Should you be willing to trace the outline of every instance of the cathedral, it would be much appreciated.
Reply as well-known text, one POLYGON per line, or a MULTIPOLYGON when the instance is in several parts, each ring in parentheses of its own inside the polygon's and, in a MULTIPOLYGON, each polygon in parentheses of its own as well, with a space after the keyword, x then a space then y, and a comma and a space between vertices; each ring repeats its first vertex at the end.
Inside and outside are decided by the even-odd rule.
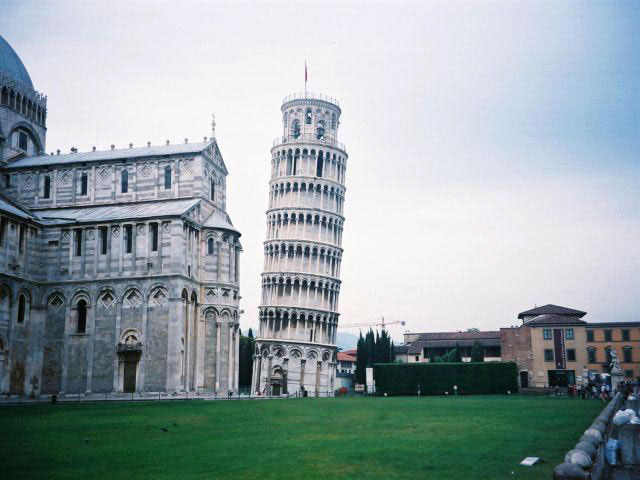
POLYGON ((226 211, 226 177, 228 173, 213 132, 212 137, 201 142, 135 147, 101 150, 46 153, 47 98, 35 90, 27 70, 11 46, 0 35, 0 393, 33 396, 51 394, 179 394, 184 392, 219 394, 238 391, 240 233, 233 226, 226 211))

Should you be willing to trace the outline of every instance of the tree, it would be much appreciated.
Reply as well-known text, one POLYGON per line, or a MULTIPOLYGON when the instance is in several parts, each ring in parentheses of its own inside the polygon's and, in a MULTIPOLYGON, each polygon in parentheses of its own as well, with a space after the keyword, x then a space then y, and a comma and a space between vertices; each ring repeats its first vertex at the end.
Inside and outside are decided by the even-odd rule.
POLYGON ((362 332, 360 332, 357 344, 356 362, 355 375, 355 382, 360 384, 364 384, 366 380, 366 367, 368 362, 366 348, 365 340, 362 335, 362 332))
POLYGON ((395 346, 392 340, 390 348, 391 352, 390 357, 390 362, 394 363, 395 361, 396 363, 395 346))
POLYGON ((466 329, 467 332, 479 332, 481 331, 477 328, 473 327, 466 329))
POLYGON ((244 336, 241 331, 239 332, 240 336, 239 363, 239 371, 238 373, 240 386, 248 387, 251 385, 253 364, 253 356, 255 349, 255 341, 252 330, 249 329, 248 336, 244 336))
POLYGON ((456 343, 456 346, 453 352, 451 361, 454 362, 458 363, 462 362, 462 357, 460 348, 458 343, 456 343))
POLYGON ((484 350, 482 345, 479 341, 475 341, 473 345, 471 352, 471 362, 483 362, 484 360, 484 350))

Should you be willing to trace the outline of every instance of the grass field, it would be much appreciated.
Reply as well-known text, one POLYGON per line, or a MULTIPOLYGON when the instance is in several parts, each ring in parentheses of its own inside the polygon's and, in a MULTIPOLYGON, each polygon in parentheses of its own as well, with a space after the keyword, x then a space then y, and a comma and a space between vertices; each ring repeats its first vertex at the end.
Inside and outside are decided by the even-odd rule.
POLYGON ((214 402, 201 401, 11 406, 0 407, 0 477, 8 479, 68 479, 75 478, 140 479, 243 478, 250 479, 347 478, 409 479, 528 479, 551 478, 552 471, 604 406, 602 402, 563 398, 478 396, 457 398, 437 397, 349 398, 214 402), (517 464, 526 456, 541 456, 547 463, 523 468, 517 464))

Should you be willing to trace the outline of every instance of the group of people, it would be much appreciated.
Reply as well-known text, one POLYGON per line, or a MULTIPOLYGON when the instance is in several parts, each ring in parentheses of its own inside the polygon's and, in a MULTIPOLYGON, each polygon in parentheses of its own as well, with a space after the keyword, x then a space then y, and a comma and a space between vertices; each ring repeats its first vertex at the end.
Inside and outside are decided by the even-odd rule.
MULTIPOLYGON (((569 396, 581 397, 583 399, 600 399, 607 403, 611 398, 611 387, 606 383, 595 384, 591 383, 587 385, 579 384, 570 384, 567 388, 567 392, 569 396)), ((560 396, 561 392, 560 389, 557 385, 555 388, 555 394, 560 396)))

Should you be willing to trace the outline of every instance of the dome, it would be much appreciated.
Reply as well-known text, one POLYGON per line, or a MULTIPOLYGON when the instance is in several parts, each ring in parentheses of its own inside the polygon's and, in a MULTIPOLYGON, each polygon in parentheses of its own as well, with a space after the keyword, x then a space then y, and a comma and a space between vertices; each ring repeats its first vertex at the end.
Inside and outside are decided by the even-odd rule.
POLYGON ((6 75, 11 79, 16 81, 33 89, 33 85, 30 77, 24 65, 19 57, 13 49, 0 34, 0 72, 6 75))

